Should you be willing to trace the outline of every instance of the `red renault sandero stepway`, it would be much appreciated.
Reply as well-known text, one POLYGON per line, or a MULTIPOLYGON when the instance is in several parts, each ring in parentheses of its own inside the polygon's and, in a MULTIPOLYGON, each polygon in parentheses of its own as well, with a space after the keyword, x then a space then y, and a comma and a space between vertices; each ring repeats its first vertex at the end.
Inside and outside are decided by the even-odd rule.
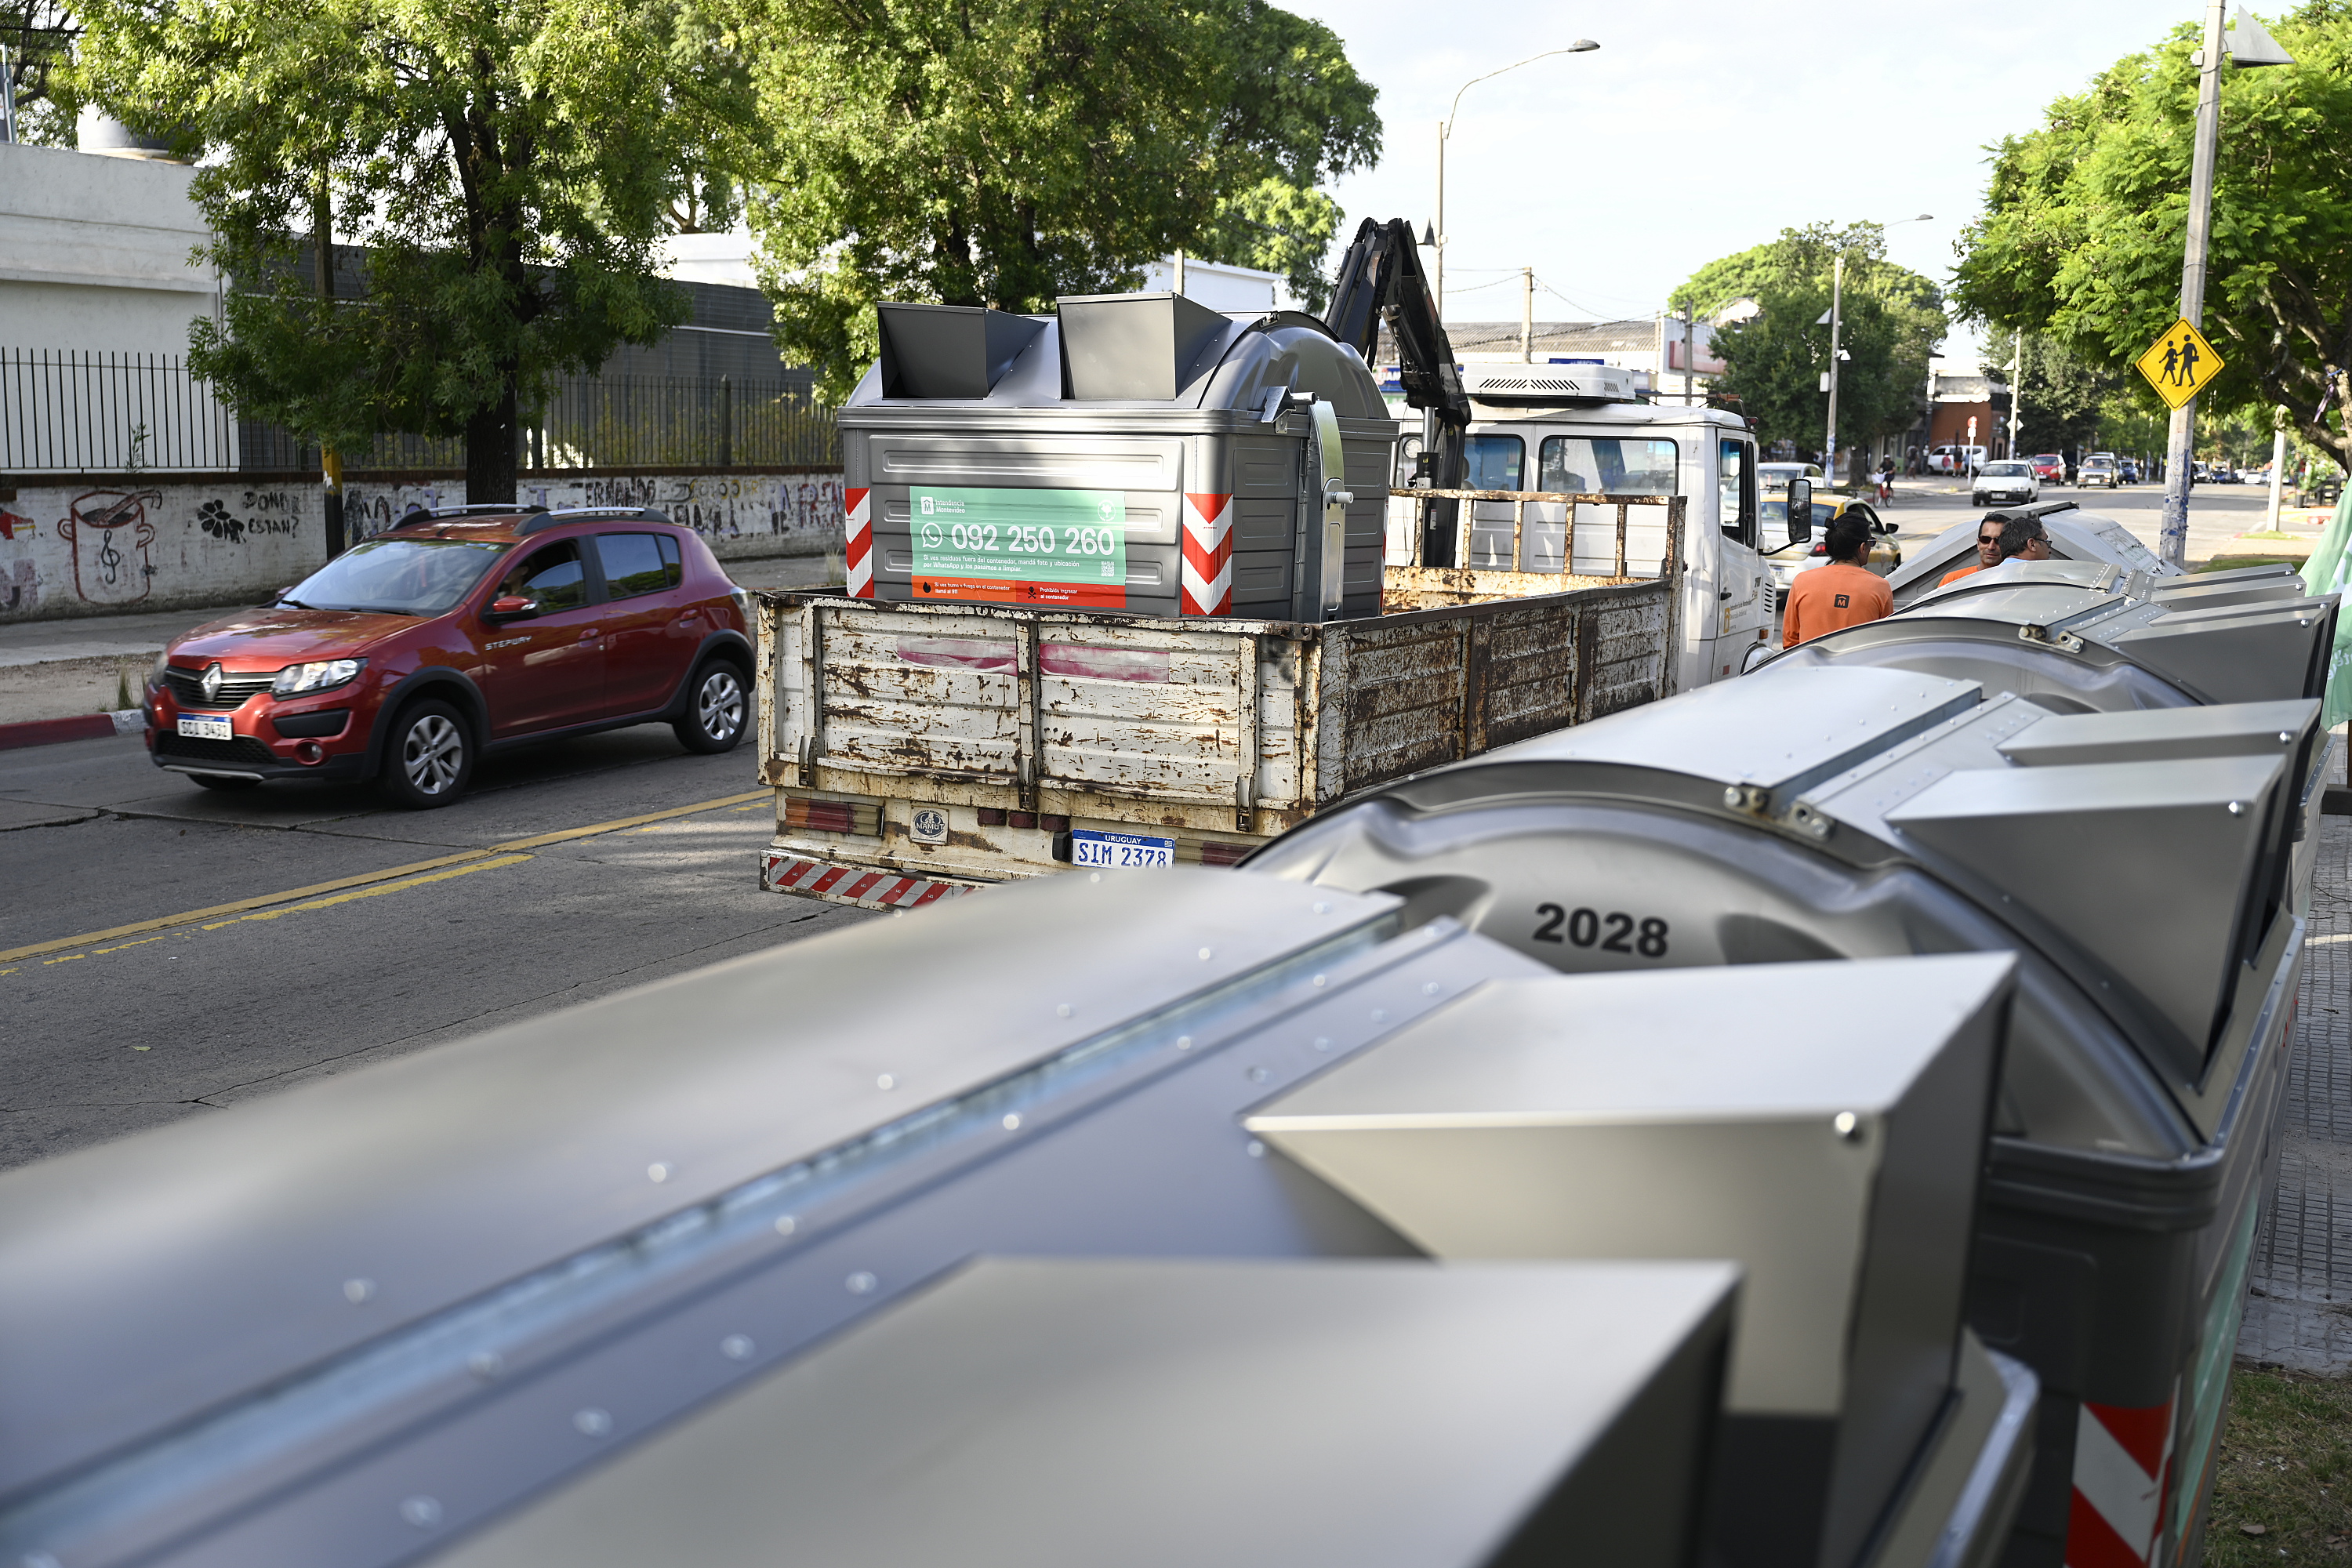
POLYGON ((419 512, 339 556, 267 607, 205 625, 171 642, 147 683, 148 741, 153 763, 212 789, 243 789, 278 779, 377 780, 397 803, 418 808, 444 805, 464 793, 480 755, 526 742, 647 722, 668 722, 689 750, 723 752, 743 736, 753 662, 747 594, 731 584, 701 538, 654 510, 473 507, 419 512))

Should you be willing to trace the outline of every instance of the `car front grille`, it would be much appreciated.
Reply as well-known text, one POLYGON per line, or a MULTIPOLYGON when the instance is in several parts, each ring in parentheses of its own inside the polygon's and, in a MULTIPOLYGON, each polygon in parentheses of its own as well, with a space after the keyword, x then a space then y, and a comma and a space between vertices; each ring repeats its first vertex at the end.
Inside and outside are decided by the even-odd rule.
POLYGON ((164 682, 180 706, 220 710, 236 709, 255 695, 269 689, 275 681, 276 672, 243 673, 223 672, 216 697, 205 698, 201 683, 204 671, 171 667, 165 670, 164 682))
POLYGON ((182 736, 169 731, 158 731, 153 747, 155 754, 191 763, 204 763, 223 765, 278 765, 278 760, 265 743, 248 736, 225 741, 182 736))

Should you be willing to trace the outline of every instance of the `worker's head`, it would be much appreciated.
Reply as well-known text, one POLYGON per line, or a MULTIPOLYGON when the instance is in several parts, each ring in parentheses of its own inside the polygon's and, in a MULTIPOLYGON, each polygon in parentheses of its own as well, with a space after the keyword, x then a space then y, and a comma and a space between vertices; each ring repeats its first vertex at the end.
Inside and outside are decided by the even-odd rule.
POLYGON ((2007 516, 2001 513, 1989 513, 1979 521, 1977 531, 1977 551, 1979 567, 1988 568, 1999 564, 2002 559, 2002 542, 2007 516))
POLYGON ((1863 516, 1848 510, 1832 521, 1825 532, 1826 551, 1832 561, 1857 564, 1864 563, 1871 540, 1869 524, 1863 516))
POLYGON ((2024 513, 2006 518, 2000 531, 2000 559, 2044 560, 2049 558, 2046 531, 2038 518, 2024 513))

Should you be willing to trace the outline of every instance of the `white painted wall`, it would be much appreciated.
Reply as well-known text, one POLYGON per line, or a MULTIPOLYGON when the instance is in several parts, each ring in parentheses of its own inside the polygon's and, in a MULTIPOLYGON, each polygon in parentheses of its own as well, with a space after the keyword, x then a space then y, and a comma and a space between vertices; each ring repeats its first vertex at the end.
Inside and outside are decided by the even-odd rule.
POLYGON ((186 354, 190 321, 218 310, 220 282, 210 268, 191 263, 189 253, 210 235, 188 192, 196 171, 180 163, 0 142, 0 347, 186 354))
MULTIPOLYGON (((321 489, 317 483, 218 475, 189 480, 150 474, 0 489, 0 623, 255 602, 310 574, 325 557, 321 489)), ((551 482, 524 481, 523 500, 553 507, 650 505, 703 534, 721 560, 829 552, 844 543, 841 477, 837 471, 682 476, 585 476, 551 482)), ((465 502, 462 479, 383 484, 356 480, 347 487, 346 522, 354 539, 383 530, 409 510, 465 502)))

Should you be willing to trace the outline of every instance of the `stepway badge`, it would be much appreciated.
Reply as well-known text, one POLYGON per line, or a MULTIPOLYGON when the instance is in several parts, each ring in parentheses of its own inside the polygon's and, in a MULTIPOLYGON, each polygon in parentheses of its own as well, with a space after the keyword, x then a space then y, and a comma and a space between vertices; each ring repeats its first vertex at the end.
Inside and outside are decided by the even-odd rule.
POLYGON ((1123 608, 1127 571, 1125 497, 1122 492, 1038 489, 909 488, 915 596, 1123 608))

